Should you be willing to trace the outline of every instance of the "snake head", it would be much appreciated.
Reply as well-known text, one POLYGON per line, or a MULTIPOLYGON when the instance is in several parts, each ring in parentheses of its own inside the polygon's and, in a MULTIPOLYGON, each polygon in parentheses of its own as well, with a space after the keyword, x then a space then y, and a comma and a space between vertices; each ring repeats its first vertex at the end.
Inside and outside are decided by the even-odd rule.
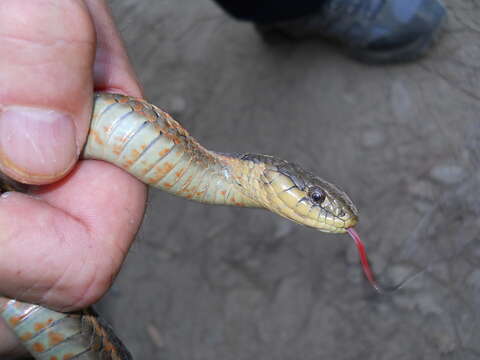
POLYGON ((358 222, 358 211, 346 193, 334 185, 314 175, 296 164, 274 158, 270 158, 268 162, 263 158, 264 163, 268 163, 263 172, 265 188, 267 208, 272 211, 297 223, 328 233, 345 233, 358 222))

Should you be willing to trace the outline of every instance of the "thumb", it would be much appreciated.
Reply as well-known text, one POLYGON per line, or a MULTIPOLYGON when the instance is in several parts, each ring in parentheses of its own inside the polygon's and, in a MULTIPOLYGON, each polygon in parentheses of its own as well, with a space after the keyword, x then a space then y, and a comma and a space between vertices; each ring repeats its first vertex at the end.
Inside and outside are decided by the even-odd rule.
POLYGON ((0 4, 0 83, 0 170, 19 181, 36 184, 53 182, 67 173, 75 163, 85 139, 89 123, 92 98, 92 70, 95 53, 95 31, 86 7, 81 1, 67 0, 63 1, 47 0, 2 0, 0 4))

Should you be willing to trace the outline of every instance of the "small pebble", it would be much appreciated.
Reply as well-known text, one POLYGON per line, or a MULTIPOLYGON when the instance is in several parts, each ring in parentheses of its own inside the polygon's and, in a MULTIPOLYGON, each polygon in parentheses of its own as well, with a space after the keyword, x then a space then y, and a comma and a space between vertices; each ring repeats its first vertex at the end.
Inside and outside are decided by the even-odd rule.
POLYGON ((282 218, 280 218, 275 220, 275 230, 273 236, 275 239, 279 239, 284 237, 290 234, 293 230, 295 226, 291 221, 287 221, 282 218))
POLYGON ((385 143, 385 136, 383 132, 379 130, 375 129, 371 129, 373 130, 368 130, 363 133, 362 136, 362 143, 364 146, 370 148, 379 146, 385 143))
MULTIPOLYGON (((415 275, 418 270, 412 267, 405 265, 392 265, 389 269, 389 273, 391 278, 392 278, 395 283, 398 283, 413 275, 415 275)), ((411 286, 415 285, 413 283, 415 276, 408 281, 405 285, 411 286)))
POLYGON ((167 99, 166 106, 167 111, 171 113, 172 114, 178 115, 182 113, 186 110, 187 106, 187 102, 186 101, 183 97, 179 96, 172 96, 167 99))
POLYGON ((480 288, 480 270, 474 270, 468 277, 466 283, 473 287, 478 288, 480 288))
POLYGON ((462 60, 466 67, 467 66, 475 67, 478 66, 478 55, 480 50, 480 46, 477 44, 467 44, 469 45, 462 46, 459 52, 459 56, 462 60))
POLYGON ((155 255, 159 260, 166 261, 170 260, 174 257, 175 253, 171 251, 166 249, 161 249, 157 251, 156 251, 155 255))
POLYGON ((421 201, 418 201, 414 202, 414 204, 415 209, 421 214, 425 214, 431 211, 432 211, 434 204, 433 206, 431 202, 421 201))
POLYGON ((14 192, 9 191, 7 192, 5 192, 0 195, 1 198, 6 198, 10 197, 13 193, 14 192))
POLYGON ((351 268, 347 270, 347 277, 350 282, 354 284, 360 284, 366 281, 364 275, 362 271, 355 267, 351 267, 351 268))
POLYGON ((165 345, 164 341, 159 329, 152 324, 148 324, 146 329, 149 336, 151 340, 156 346, 158 348, 163 348, 165 345))
POLYGON ((464 179, 466 175, 466 171, 462 167, 455 165, 438 165, 431 169, 430 176, 436 181, 442 184, 447 185, 451 185, 456 184, 460 182, 464 179))
POLYGON ((429 181, 419 180, 421 181, 416 181, 409 184, 408 187, 408 191, 413 195, 421 199, 426 199, 430 200, 434 198, 434 190, 432 185, 429 181))
POLYGON ((398 122, 399 121, 404 120, 412 111, 413 105, 411 97, 409 93, 409 90, 405 87, 404 83, 400 81, 397 81, 392 84, 391 91, 391 104, 393 112, 398 122))

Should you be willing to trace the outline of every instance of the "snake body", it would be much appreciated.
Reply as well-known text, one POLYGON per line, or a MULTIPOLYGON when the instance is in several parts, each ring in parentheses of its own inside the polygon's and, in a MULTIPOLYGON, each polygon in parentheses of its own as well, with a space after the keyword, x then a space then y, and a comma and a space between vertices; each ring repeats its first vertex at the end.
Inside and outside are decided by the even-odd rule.
MULTIPOLYGON (((334 185, 316 176, 297 165, 271 156, 255 154, 226 154, 209 151, 202 146, 178 123, 159 108, 142 100, 116 94, 96 93, 94 101, 94 106, 90 130, 82 158, 104 160, 124 169, 146 184, 185 198, 209 204, 264 208, 298 223, 326 232, 343 233, 356 224, 358 212, 348 196, 334 185)), ((107 324, 90 309, 75 313, 59 313, 37 305, 11 300, 0 310, 0 314, 36 360, 63 360, 67 359, 86 360, 102 359, 121 360, 132 359, 129 353, 107 324)), ((4 182, 3 189, 17 189, 17 186, 4 182)))

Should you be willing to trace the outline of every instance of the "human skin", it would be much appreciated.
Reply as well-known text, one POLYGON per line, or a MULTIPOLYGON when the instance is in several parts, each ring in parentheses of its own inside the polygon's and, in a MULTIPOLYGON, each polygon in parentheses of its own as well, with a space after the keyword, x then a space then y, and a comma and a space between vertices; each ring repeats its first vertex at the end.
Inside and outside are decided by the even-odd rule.
MULTIPOLYGON (((0 197, 0 295, 46 306, 59 311, 70 311, 85 307, 95 302, 107 291, 119 269, 141 222, 145 205, 146 187, 124 171, 101 161, 77 161, 86 138, 92 106, 92 91, 107 91, 142 97, 142 92, 111 16, 105 0, 1 0, 0 5, 0 116, 0 170, 19 181, 43 186, 34 194, 6 193, 0 197)), ((4 323, 0 320, 0 358, 12 358, 23 355, 24 351, 4 323)))

